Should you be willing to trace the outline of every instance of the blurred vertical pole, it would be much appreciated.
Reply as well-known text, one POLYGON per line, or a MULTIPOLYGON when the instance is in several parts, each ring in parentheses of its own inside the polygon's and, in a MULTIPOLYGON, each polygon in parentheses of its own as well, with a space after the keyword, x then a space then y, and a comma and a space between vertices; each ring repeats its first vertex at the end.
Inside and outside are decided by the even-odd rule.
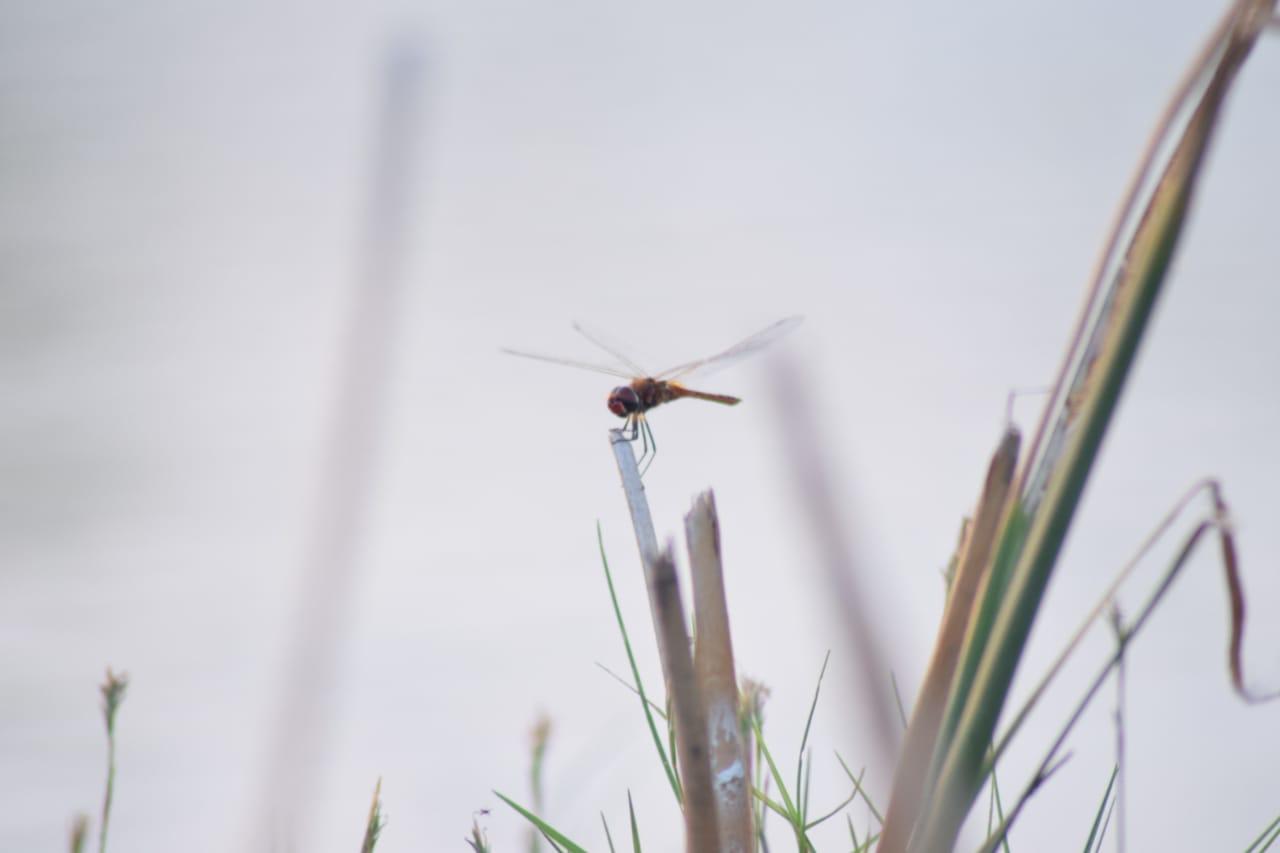
POLYGON ((837 618, 846 635, 843 658, 855 667, 855 681, 872 726, 870 741, 876 750, 866 762, 878 772, 890 773, 897 755, 901 734, 890 689, 891 665, 886 651, 894 639, 879 626, 893 624, 896 614, 890 602, 868 596, 867 590, 877 590, 868 568, 859 560, 854 537, 857 528, 839 510, 828 460, 811 405, 812 398, 799 370, 790 362, 778 357, 771 377, 777 409, 780 416, 785 459, 792 474, 801 512, 809 519, 813 544, 824 567, 837 618))
POLYGON ((253 847, 299 848, 298 825, 300 807, 315 800, 317 781, 323 771, 332 713, 331 693, 335 684, 338 660, 345 636, 356 563, 371 492, 371 478, 384 425, 389 370, 396 332, 395 319, 403 287, 402 272, 415 162, 419 148, 424 64, 421 48, 415 41, 404 41, 391 48, 384 72, 374 144, 369 194, 362 229, 333 399, 334 408, 313 520, 305 547, 294 632, 281 681, 281 697, 270 750, 265 789, 257 805, 260 815, 253 847))

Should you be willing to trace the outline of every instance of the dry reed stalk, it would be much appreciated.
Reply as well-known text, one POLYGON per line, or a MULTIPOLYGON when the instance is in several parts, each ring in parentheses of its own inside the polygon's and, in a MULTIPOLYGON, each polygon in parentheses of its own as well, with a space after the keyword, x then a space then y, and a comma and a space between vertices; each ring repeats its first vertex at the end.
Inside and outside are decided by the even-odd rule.
POLYGON ((751 802, 749 751, 739 724, 739 697, 722 567, 718 521, 713 493, 709 490, 697 498, 684 520, 692 575, 695 624, 694 668, 707 719, 711 772, 719 830, 719 850, 723 853, 748 853, 754 849, 751 802))
POLYGON ((691 853, 709 853, 720 849, 716 804, 713 788, 707 738, 707 719, 695 672, 673 556, 669 547, 653 560, 652 569, 654 602, 659 618, 659 629, 666 655, 663 661, 675 730, 679 769, 684 791, 683 807, 686 830, 686 852, 691 853))

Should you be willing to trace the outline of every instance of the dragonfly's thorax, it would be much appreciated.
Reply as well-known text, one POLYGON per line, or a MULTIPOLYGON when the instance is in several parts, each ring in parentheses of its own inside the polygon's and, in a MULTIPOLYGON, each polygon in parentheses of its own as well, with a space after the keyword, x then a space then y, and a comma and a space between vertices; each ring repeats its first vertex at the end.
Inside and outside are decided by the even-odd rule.
POLYGON ((625 418, 637 414, 641 414, 657 406, 683 396, 676 384, 650 378, 637 378, 629 386, 618 386, 611 391, 607 402, 609 410, 619 417, 625 418))

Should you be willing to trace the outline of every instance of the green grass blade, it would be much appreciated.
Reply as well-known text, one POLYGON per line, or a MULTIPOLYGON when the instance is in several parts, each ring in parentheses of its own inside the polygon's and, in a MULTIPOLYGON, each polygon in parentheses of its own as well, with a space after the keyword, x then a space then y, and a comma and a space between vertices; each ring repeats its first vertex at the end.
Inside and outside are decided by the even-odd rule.
POLYGON ((827 650, 817 681, 802 736, 798 753, 798 759, 796 781, 797 800, 802 803, 806 800, 802 785, 803 781, 805 752, 819 698, 821 686, 829 661, 831 652, 827 650))
POLYGON ((862 778, 865 773, 865 768, 856 778, 842 757, 836 752, 835 754, 839 763, 859 794, 878 823, 883 826, 884 818, 880 811, 869 797, 861 784, 862 778))
POLYGON ((603 812, 601 812, 601 817, 602 823, 610 853, 617 853, 614 845, 606 818, 603 812))
MULTIPOLYGON (((1026 540, 1028 521, 1026 514, 1016 505, 1010 508, 1001 533, 986 586, 964 642, 958 667, 937 738, 928 778, 936 781, 962 714, 971 694, 971 688, 977 673, 983 649, 987 647, 994 623, 1017 558, 1026 540)), ((930 786, 926 784, 926 796, 930 786)))
MULTIPOLYGON (((992 798, 996 819, 1002 824, 1006 821, 1006 817, 1000 793, 997 775, 993 764, 991 772, 991 782, 992 798)), ((1007 833, 1002 840, 1002 845, 1006 853, 1010 853, 1010 850, 1007 833)))
POLYGON ((1097 811, 1084 847, 1084 853, 1092 853, 1096 844, 1100 848, 1102 840, 1100 833, 1105 815, 1109 811, 1108 806, 1117 777, 1119 768, 1117 765, 1112 772, 1097 811))
POLYGON ((73 820, 72 828, 69 845, 70 853, 83 853, 87 839, 89 830, 89 819, 87 815, 79 814, 73 820))
POLYGON ((954 726, 939 746, 941 760, 930 786, 929 806, 912 850, 950 850, 985 777, 984 758, 1045 589, 1130 370, 1187 219, 1192 194, 1227 90, 1257 37, 1259 0, 1250 0, 1236 7, 1233 23, 1214 63, 1205 67, 1205 86, 1125 251, 1116 263, 1117 273, 1071 357, 1071 382, 1060 384, 1044 424, 1053 424, 1042 455, 1032 454, 1030 474, 1020 482, 1020 504, 1029 521, 1025 542, 1010 553, 1007 524, 1000 551, 1016 559, 1005 590, 989 585, 981 609, 995 611, 996 618, 985 644, 966 644, 964 671, 974 673, 965 696, 955 696, 947 717, 954 726))
POLYGON ((1257 837, 1245 850, 1245 853, 1262 853, 1270 847, 1280 836, 1280 815, 1278 815, 1257 837))
POLYGON ((603 664, 597 661, 596 666, 636 696, 647 702, 651 710, 656 714, 664 721, 668 720, 665 710, 650 699, 645 698, 640 691, 633 685, 618 674, 603 664))
POLYGON ((773 811, 785 819, 790 820, 791 814, 785 805, 777 802, 771 798, 762 790, 753 788, 753 794, 757 800, 759 802, 770 811, 773 811))
MULTIPOLYGON (((543 770, 547 748, 551 732, 551 719, 543 714, 537 721, 532 732, 531 755, 529 777, 533 808, 537 812, 545 811, 545 803, 543 791, 543 770)), ((530 853, 541 853, 540 835, 536 834, 531 835, 529 849, 530 853)))
POLYGON ((366 829, 361 848, 362 853, 373 853, 380 836, 386 825, 386 819, 383 810, 380 791, 381 785, 380 777, 376 784, 366 824, 366 829))
POLYGON ((753 719, 752 724, 755 737, 769 769, 772 780, 778 788, 783 801, 784 808, 777 812, 793 824, 797 812, 781 774, 764 740, 758 721, 753 719))
POLYGON ((520 814, 545 836, 552 843, 558 845, 570 853, 586 853, 585 849, 571 840, 548 823, 503 794, 495 790, 493 793, 501 800, 520 814))
POLYGON ((628 789, 628 805, 630 825, 633 845, 633 853, 641 853, 641 847, 640 836, 633 802, 631 793, 628 789))
POLYGON ((905 731, 908 726, 908 716, 902 698, 899 686, 896 680, 895 674, 891 671, 889 674, 893 696, 900 723, 905 731))
POLYGON ((116 770, 116 754, 115 725, 117 713, 123 701, 129 683, 127 674, 115 674, 108 668, 105 682, 100 687, 102 698, 102 709, 108 740, 108 750, 107 773, 99 832, 99 853, 105 853, 106 849, 109 823, 114 794, 114 785, 116 770))
POLYGON ((816 827, 837 814, 852 802, 859 794, 856 787, 851 792, 845 799, 832 809, 817 818, 807 822, 804 827, 806 831, 816 827))
POLYGON ((811 789, 812 755, 811 749, 805 760, 804 785, 803 790, 799 795, 797 799, 800 811, 799 816, 800 823, 805 824, 808 818, 811 789))
POLYGON ((609 595, 624 645, 625 653, 631 668, 636 687, 652 738, 677 803, 684 802, 681 787, 667 750, 663 746, 662 740, 650 708, 650 703, 646 695, 621 611, 603 543, 601 526, 597 523, 597 539, 609 595))

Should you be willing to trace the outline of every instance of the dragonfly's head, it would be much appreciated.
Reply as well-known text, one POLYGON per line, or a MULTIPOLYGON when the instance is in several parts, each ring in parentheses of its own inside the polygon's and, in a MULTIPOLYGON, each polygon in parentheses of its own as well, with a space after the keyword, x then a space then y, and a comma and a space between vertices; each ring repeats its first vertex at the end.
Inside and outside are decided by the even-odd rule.
POLYGON ((609 409, 612 413, 621 418, 626 418, 636 413, 640 407, 640 400, 636 391, 631 386, 620 386, 615 388, 610 392, 607 403, 609 409))

